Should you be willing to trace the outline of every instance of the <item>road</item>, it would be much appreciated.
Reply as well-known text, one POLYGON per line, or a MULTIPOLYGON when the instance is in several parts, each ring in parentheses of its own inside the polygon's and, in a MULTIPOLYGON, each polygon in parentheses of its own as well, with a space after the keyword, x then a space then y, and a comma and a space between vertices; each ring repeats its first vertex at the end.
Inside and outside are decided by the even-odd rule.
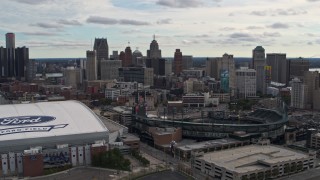
MULTIPOLYGON (((168 154, 164 153, 164 152, 154 148, 146 144, 141 142, 140 145, 140 151, 149 155, 161 161, 162 161, 167 165, 177 165, 182 162, 168 154)), ((183 163, 186 165, 190 166, 189 164, 183 163)))

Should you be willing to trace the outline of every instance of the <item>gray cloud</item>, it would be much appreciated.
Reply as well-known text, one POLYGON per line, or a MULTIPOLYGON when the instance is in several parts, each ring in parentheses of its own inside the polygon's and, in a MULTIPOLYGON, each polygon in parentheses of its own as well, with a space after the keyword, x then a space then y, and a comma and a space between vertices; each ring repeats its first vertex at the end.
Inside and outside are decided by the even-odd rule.
POLYGON ((22 32, 23 34, 31 36, 57 36, 58 34, 57 33, 47 32, 22 32))
POLYGON ((138 26, 145 25, 150 25, 150 23, 144 21, 130 20, 125 19, 121 19, 120 21, 119 19, 119 24, 126 25, 134 25, 138 26))
POLYGON ((35 26, 48 29, 56 29, 63 28, 63 26, 58 24, 44 23, 35 23, 37 24, 32 24, 30 25, 35 26))
POLYGON ((278 32, 265 32, 264 31, 263 36, 270 37, 279 37, 282 35, 278 32))
POLYGON ((31 5, 37 5, 45 3, 53 2, 56 0, 12 0, 19 3, 21 3, 31 5))
POLYGON ((268 26, 267 27, 275 29, 288 29, 289 27, 289 25, 282 23, 275 23, 273 24, 272 24, 268 26))
POLYGON ((233 31, 237 28, 229 27, 224 27, 219 29, 222 31, 233 31))
POLYGON ((175 1, 169 0, 158 0, 156 3, 156 4, 169 7, 176 8, 192 8, 201 6, 204 3, 200 0, 173 0, 175 1))
POLYGON ((91 16, 85 21, 89 23, 102 24, 108 24, 112 25, 113 24, 117 24, 118 22, 118 20, 111 18, 96 16, 91 16))
POLYGON ((78 26, 82 25, 79 21, 75 20, 68 20, 62 19, 57 22, 60 24, 67 25, 78 26))
POLYGON ((266 16, 267 14, 267 12, 265 11, 253 11, 249 14, 259 16, 266 16))
POLYGON ((278 9, 277 12, 278 15, 282 15, 286 16, 295 15, 307 14, 307 11, 303 10, 287 9, 278 9))
POLYGON ((199 38, 206 38, 211 37, 207 34, 199 34, 201 35, 197 35, 194 37, 199 38))
POLYGON ((251 37, 251 35, 247 33, 234 33, 230 35, 230 38, 244 38, 251 37))
POLYGON ((249 26, 245 29, 254 30, 259 29, 263 29, 263 27, 257 26, 249 26))
POLYGON ((193 44, 199 44, 199 41, 195 40, 182 40, 182 43, 186 45, 193 44))
POLYGON ((251 15, 260 16, 292 16, 296 15, 307 14, 307 11, 299 9, 298 11, 298 9, 294 9, 290 8, 291 9, 281 9, 269 10, 257 11, 253 11, 249 14, 251 15))
POLYGON ((115 24, 130 25, 134 25, 138 26, 145 25, 150 25, 150 23, 142 21, 133 20, 123 19, 119 20, 111 18, 96 16, 90 16, 86 21, 86 22, 91 23, 100 24, 111 25, 115 24))
POLYGON ((121 32, 125 34, 131 33, 129 34, 134 33, 138 33, 142 31, 138 29, 130 29, 132 30, 126 30, 121 32))
POLYGON ((157 24, 171 24, 172 23, 172 19, 168 18, 164 19, 161 19, 157 21, 157 24))
POLYGON ((319 2, 320 0, 306 0, 309 2, 319 2))
POLYGON ((247 41, 252 42, 252 41, 254 42, 259 40, 260 39, 251 34, 247 33, 232 33, 234 34, 230 34, 229 37, 231 39, 235 41, 247 41))

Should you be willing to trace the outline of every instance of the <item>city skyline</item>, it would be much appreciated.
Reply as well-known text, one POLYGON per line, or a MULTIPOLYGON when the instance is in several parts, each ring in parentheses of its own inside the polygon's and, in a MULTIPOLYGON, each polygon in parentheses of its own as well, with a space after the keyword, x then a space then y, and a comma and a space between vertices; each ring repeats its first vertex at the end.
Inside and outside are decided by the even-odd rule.
POLYGON ((318 51, 320 44, 320 25, 316 19, 320 14, 317 10, 320 6, 320 0, 285 0, 257 1, 213 0, 209 1, 201 0, 138 0, 134 1, 122 0, 102 0, 86 1, 72 0, 62 3, 57 0, 40 0, 36 1, 30 0, 6 0, 1 2, 4 8, 1 12, 0 39, 0 46, 6 47, 5 34, 10 31, 16 34, 16 47, 27 46, 30 50, 30 58, 67 57, 86 57, 86 50, 93 50, 94 38, 108 38, 109 52, 115 50, 124 51, 129 42, 133 52, 137 46, 145 57, 154 34, 164 57, 173 57, 175 49, 181 49, 184 55, 219 57, 225 53, 232 54, 236 57, 251 57, 253 48, 260 45, 266 49, 266 53, 287 53, 287 57, 320 57, 318 51))

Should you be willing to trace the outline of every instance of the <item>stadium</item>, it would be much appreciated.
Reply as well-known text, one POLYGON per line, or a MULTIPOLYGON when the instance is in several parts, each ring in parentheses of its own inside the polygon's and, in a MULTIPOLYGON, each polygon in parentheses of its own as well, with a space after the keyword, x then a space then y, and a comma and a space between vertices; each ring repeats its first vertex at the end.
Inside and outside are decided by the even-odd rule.
POLYGON ((2 105, 0 109, 0 150, 1 158, 0 175, 5 176, 12 175, 35 176, 42 175, 44 168, 47 168, 69 164, 73 166, 90 164, 92 154, 107 150, 108 136, 109 132, 105 125, 100 118, 85 105, 77 101, 63 101, 59 102, 46 102, 26 104, 18 104, 2 105))
POLYGON ((240 139, 246 139, 264 137, 272 140, 276 140, 284 134, 285 126, 288 121, 286 106, 282 103, 276 109, 266 109, 260 108, 244 116, 236 116, 230 115, 230 112, 222 111, 201 111, 201 117, 197 117, 180 119, 177 118, 171 119, 166 118, 150 117, 145 116, 138 112, 134 117, 132 129, 141 135, 147 135, 146 129, 149 127, 181 127, 183 137, 197 139, 213 139, 230 137, 234 137, 240 139))

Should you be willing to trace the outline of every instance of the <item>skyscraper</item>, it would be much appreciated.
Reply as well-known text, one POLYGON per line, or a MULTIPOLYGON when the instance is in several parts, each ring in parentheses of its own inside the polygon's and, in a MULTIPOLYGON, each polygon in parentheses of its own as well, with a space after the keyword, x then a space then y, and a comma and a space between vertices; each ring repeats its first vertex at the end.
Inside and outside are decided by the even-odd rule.
POLYGON ((7 33, 6 36, 6 47, 7 49, 12 48, 10 49, 15 49, 15 34, 13 33, 7 33))
POLYGON ((313 106, 314 102, 314 101, 318 101, 320 100, 315 98, 319 96, 317 95, 319 92, 318 90, 320 89, 319 72, 317 71, 314 72, 310 71, 305 71, 303 80, 304 84, 308 87, 308 91, 306 99, 306 108, 310 109, 319 108, 313 106))
POLYGON ((97 80, 97 54, 95 50, 93 51, 87 51, 86 54, 87 58, 86 65, 86 78, 88 81, 97 80))
POLYGON ((288 83, 288 68, 287 63, 286 54, 273 53, 271 54, 267 54, 267 65, 270 66, 271 66, 271 79, 272 81, 281 83, 286 84, 288 83))
POLYGON ((26 73, 26 68, 28 64, 29 60, 29 49, 25 47, 19 47, 15 49, 15 56, 14 67, 15 77, 19 80, 20 80, 25 77, 26 73))
POLYGON ((128 67, 132 65, 132 51, 130 47, 129 45, 127 48, 126 46, 124 60, 122 63, 123 68, 124 67, 128 67))
POLYGON ((252 61, 253 69, 257 70, 256 71, 256 85, 257 91, 258 91, 263 94, 267 93, 266 92, 265 76, 265 69, 266 63, 265 54, 265 50, 262 46, 258 46, 253 50, 252 61))
POLYGON ((305 107, 307 96, 307 90, 308 92, 307 86, 300 81, 300 79, 296 78, 295 77, 292 81, 291 101, 291 107, 295 108, 304 109, 305 107))
POLYGON ((193 56, 189 55, 183 55, 182 58, 182 66, 183 70, 189 69, 193 67, 193 56))
POLYGON ((247 67, 243 67, 237 70, 236 71, 236 85, 237 89, 236 93, 238 98, 242 98, 255 97, 256 95, 256 70, 252 69, 248 69, 247 67))
POLYGON ((109 50, 108 43, 106 38, 95 38, 94 45, 93 49, 96 51, 97 65, 97 76, 99 80, 101 77, 101 60, 108 60, 109 58, 109 50))
POLYGON ((288 64, 289 69, 288 76, 289 76, 289 80, 293 79, 293 78, 297 77, 301 80, 303 80, 304 76, 304 73, 307 71, 309 71, 309 60, 305 59, 301 58, 295 59, 291 59, 288 61, 289 65, 288 64))
POLYGON ((0 47, 0 77, 7 76, 7 68, 6 70, 7 66, 7 62, 6 59, 7 61, 6 52, 6 48, 0 47))
POLYGON ((178 75, 182 72, 182 51, 181 53, 180 49, 176 49, 174 56, 174 72, 177 76, 178 75))
POLYGON ((161 58, 161 49, 160 51, 158 43, 155 39, 155 35, 154 34, 153 40, 150 45, 150 49, 148 50, 147 51, 147 58, 161 58))

